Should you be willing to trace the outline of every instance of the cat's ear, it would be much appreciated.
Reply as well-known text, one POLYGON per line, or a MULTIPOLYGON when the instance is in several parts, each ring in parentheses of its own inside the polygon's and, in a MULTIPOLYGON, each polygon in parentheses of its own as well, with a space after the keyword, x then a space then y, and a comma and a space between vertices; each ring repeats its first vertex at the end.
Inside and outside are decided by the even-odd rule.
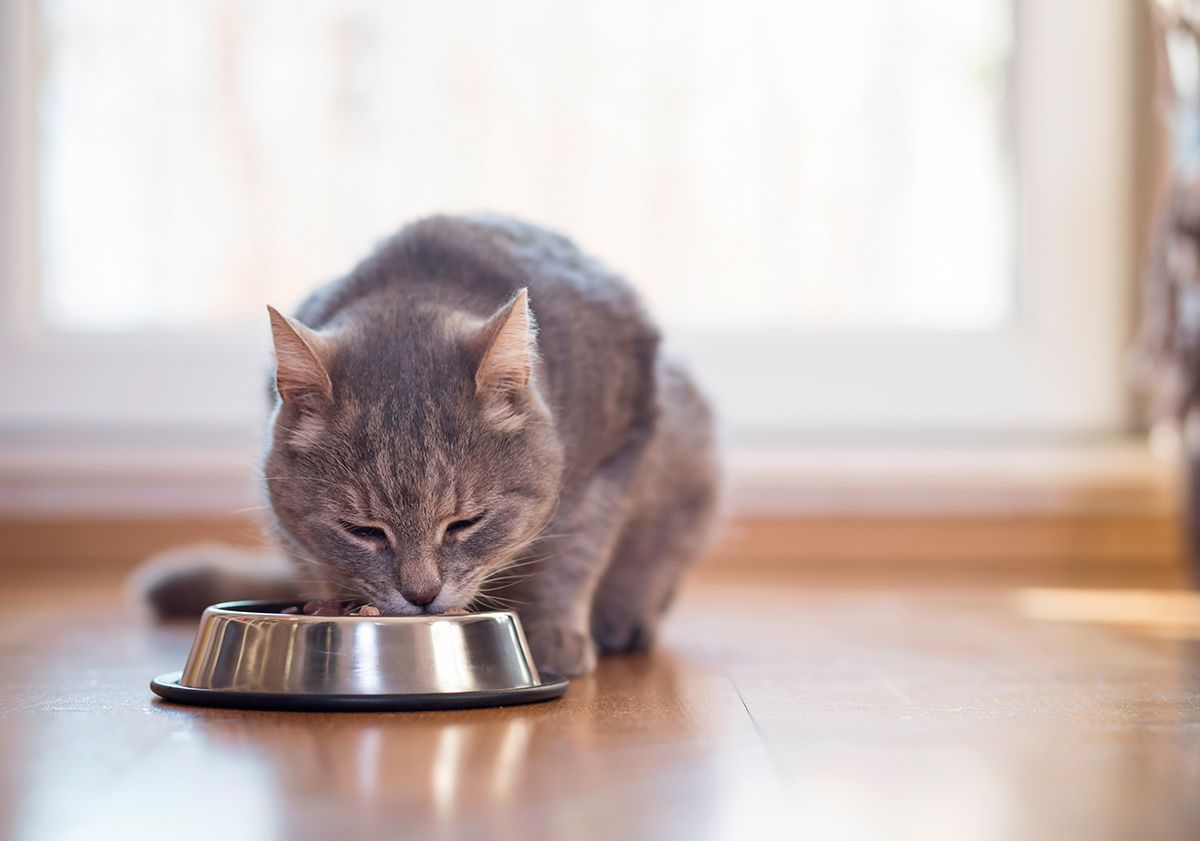
POLYGON ((537 326, 529 301, 528 290, 522 287, 513 299, 488 319, 479 332, 476 343, 478 360, 475 376, 476 394, 487 403, 496 420, 507 426, 516 426, 521 419, 521 409, 527 402, 537 354, 536 346, 537 326))
POLYGON ((273 307, 268 305, 276 362, 276 388, 284 402, 300 408, 310 408, 332 399, 332 384, 323 360, 329 351, 326 340, 315 332, 296 321, 285 317, 273 307))
POLYGON ((531 380, 536 349, 536 322, 530 308, 527 289, 521 288, 513 299, 490 318, 481 329, 479 336, 482 350, 475 377, 477 393, 510 392, 526 388, 531 380))

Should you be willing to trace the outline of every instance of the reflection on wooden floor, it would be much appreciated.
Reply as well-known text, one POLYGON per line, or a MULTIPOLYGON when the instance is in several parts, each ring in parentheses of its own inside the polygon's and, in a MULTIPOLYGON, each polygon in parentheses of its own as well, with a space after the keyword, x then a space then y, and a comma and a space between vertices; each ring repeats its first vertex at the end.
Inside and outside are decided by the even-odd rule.
POLYGON ((182 708, 155 701, 145 686, 149 676, 180 667, 192 629, 150 627, 119 612, 117 586, 8 588, 0 597, 0 835, 31 839, 323 838, 400 837, 481 839, 738 838, 775 834, 790 838, 1053 839, 1200 838, 1200 599, 1179 592, 804 587, 793 582, 738 583, 724 578, 692 585, 670 622, 662 648, 651 656, 610 659, 559 702, 522 708, 427 714, 273 714, 182 708))
POLYGON ((1186 640, 1200 640, 1200 598, 1194 592, 1139 590, 1112 591, 1065 588, 1031 588, 1018 591, 1016 595, 1018 610, 1023 615, 1035 619, 1133 626, 1146 634, 1186 640))

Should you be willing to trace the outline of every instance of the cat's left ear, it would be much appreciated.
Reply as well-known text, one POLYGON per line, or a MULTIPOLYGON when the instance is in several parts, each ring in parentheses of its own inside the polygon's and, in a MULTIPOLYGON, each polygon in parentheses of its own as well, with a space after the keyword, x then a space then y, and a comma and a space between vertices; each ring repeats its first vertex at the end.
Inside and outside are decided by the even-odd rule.
POLYGON ((476 393, 486 404, 495 421, 502 425, 517 428, 523 420, 523 409, 533 397, 531 386, 537 354, 536 344, 537 326, 529 301, 528 289, 522 287, 512 300, 488 319, 479 332, 476 342, 478 361, 475 376, 476 393))

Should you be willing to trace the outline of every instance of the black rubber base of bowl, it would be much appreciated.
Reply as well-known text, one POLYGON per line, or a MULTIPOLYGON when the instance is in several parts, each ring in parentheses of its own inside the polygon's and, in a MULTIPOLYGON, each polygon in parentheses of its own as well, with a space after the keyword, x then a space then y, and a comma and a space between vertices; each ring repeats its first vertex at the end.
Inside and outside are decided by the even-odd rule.
POLYGON ((150 682, 150 688, 157 695, 171 702, 193 705, 253 710, 349 712, 447 710, 515 705, 541 702, 559 698, 566 690, 570 682, 565 678, 549 674, 542 674, 542 683, 536 686, 502 690, 421 694, 336 695, 267 693, 217 690, 188 687, 179 685, 180 672, 172 672, 159 676, 150 682))

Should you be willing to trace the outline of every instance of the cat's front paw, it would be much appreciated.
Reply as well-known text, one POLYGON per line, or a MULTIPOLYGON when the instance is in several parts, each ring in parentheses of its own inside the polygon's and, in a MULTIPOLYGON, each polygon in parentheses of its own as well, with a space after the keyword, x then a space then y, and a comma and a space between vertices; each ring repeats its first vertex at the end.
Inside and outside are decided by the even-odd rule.
POLYGON ((591 626, 592 635, 600 651, 606 654, 647 651, 653 647, 656 634, 656 621, 627 615, 620 611, 597 611, 592 617, 591 626))
POLYGON ((596 649, 590 635, 564 625, 542 622, 526 626, 525 635, 539 670, 569 677, 584 675, 594 668, 596 661, 596 649))

